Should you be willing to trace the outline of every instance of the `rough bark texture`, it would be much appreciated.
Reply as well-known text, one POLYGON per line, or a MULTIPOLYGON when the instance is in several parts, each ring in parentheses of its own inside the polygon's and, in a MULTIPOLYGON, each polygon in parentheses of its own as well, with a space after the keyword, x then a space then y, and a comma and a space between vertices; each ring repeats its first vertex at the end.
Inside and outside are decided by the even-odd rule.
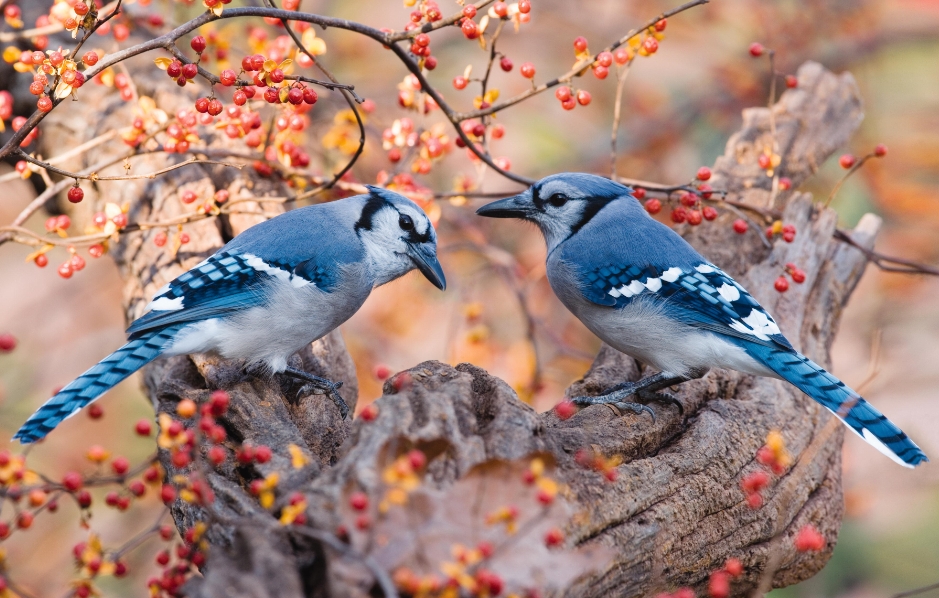
MULTIPOLYGON (((708 574, 733 556, 744 562, 746 579, 731 586, 741 596, 755 588, 773 550, 781 564, 771 580, 779 588, 810 577, 825 564, 835 543, 842 515, 840 429, 805 462, 770 484, 761 510, 749 509, 739 481, 758 467, 753 457, 770 430, 780 429, 792 454, 799 456, 830 417, 818 405, 784 382, 717 370, 674 391, 684 406, 684 420, 675 406, 653 402, 657 420, 594 405, 561 422, 552 412, 539 414, 520 401, 506 383, 469 364, 421 363, 410 370, 413 382, 397 392, 390 383, 378 403, 379 417, 371 423, 341 421, 333 404, 319 395, 294 398, 295 388, 285 381, 256 379, 242 374, 241 365, 208 357, 178 358, 154 363, 145 372, 146 388, 156 410, 172 413, 181 397, 203 400, 214 388, 231 392, 233 408, 224 423, 233 440, 269 445, 276 456, 264 466, 244 467, 229 461, 208 477, 216 495, 217 524, 210 528, 211 553, 204 577, 188 587, 193 596, 348 596, 381 594, 362 564, 306 536, 287 531, 245 491, 250 481, 276 470, 285 474, 280 490, 300 490, 309 498, 311 526, 324 530, 336 529, 340 496, 352 484, 369 490, 380 483, 376 465, 387 447, 401 442, 424 446, 432 457, 427 472, 443 488, 486 459, 513 459, 544 450, 557 458, 557 475, 570 487, 574 509, 582 513, 568 528, 568 540, 580 544, 598 543, 614 548, 615 558, 562 593, 566 596, 647 596, 685 584, 704 590, 708 574), (574 453, 585 446, 624 459, 613 484, 574 463, 574 453), (826 537, 826 549, 817 553, 795 553, 790 538, 804 524, 813 523, 826 537), (312 460, 308 467, 291 470, 288 445, 299 445, 312 460)), ((794 191, 772 194, 771 181, 756 164, 755 155, 772 146, 768 108, 745 110, 744 123, 715 165, 714 188, 731 190, 729 198, 783 211, 783 221, 797 225, 796 241, 765 247, 756 234, 736 235, 728 224, 735 216, 726 212, 719 222, 687 231, 687 238, 707 257, 734 275, 773 314, 796 348, 825 365, 843 307, 867 264, 860 252, 832 240, 837 215, 813 204, 811 196, 794 191), (808 278, 782 295, 772 288, 785 263, 797 262, 808 278)), ((833 74, 810 62, 799 70, 799 88, 786 91, 773 109, 783 175, 792 178, 795 187, 851 135, 863 116, 853 77, 833 74)), ((128 319, 135 317, 155 290, 217 249, 228 236, 281 209, 280 204, 254 204, 255 215, 187 225, 192 241, 175 257, 153 245, 150 233, 125 235, 113 253, 124 275, 128 319)), ((227 187, 235 197, 278 192, 275 185, 248 172, 214 167, 190 166, 155 180, 102 185, 99 202, 133 200, 132 218, 167 218, 181 212, 180 185, 204 191, 227 187)), ((353 409, 356 401, 355 371, 338 333, 333 333, 294 359, 306 370, 346 383, 341 393, 353 409)), ((625 379, 639 378, 640 365, 605 346, 586 376, 569 389, 568 394, 595 394, 625 379)), ((118 102, 103 108, 98 130, 73 131, 74 141, 127 122, 128 108, 118 102)), ((172 511, 180 528, 207 516, 202 510, 177 501, 172 511)), ((872 244, 880 221, 868 215, 854 232, 855 240, 872 244)), ((170 162, 162 156, 137 169, 158 168, 170 162)), ((161 102, 178 91, 155 91, 161 102)))

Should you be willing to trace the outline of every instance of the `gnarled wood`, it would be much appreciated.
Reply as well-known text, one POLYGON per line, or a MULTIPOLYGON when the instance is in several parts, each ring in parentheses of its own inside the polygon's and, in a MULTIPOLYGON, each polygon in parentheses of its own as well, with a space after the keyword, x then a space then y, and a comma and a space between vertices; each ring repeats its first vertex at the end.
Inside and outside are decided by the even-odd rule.
MULTIPOLYGON (((521 458, 535 451, 548 451, 557 459, 557 474, 570 488, 574 508, 582 513, 568 528, 570 541, 614 547, 615 558, 562 593, 566 596, 646 596, 686 584, 703 590, 709 573, 734 556, 745 564, 745 578, 731 586, 738 596, 755 588, 774 550, 780 565, 773 575, 773 586, 787 586, 817 573, 831 554, 842 515, 840 429, 807 460, 769 485, 762 509, 748 508, 739 481, 758 467, 753 457, 770 430, 781 430, 791 453, 798 457, 830 418, 822 408, 784 382, 717 370, 674 391, 684 407, 684 419, 675 405, 652 403, 657 420, 594 405, 561 422, 553 412, 539 414, 520 401, 506 383, 469 364, 422 363, 409 370, 412 382, 399 390, 389 383, 377 404, 380 416, 371 423, 340 421, 333 403, 317 395, 295 398, 295 387, 281 379, 264 380, 246 376, 239 365, 208 357, 179 357, 150 365, 145 373, 147 391, 157 410, 172 413, 181 397, 203 400, 215 388, 229 391, 233 408, 223 422, 234 440, 270 445, 275 455, 270 464, 248 467, 227 462, 208 478, 217 498, 209 537, 212 547, 204 578, 189 585, 193 596, 363 596, 376 591, 373 575, 357 559, 283 527, 245 491, 251 480, 280 470, 279 496, 299 489, 308 497, 310 526, 334 531, 342 492, 352 484, 369 490, 379 484, 377 465, 387 447, 400 442, 434 448, 427 472, 443 488, 484 460, 521 458), (624 460, 613 484, 576 464, 573 455, 584 446, 624 460), (804 524, 812 523, 826 536, 826 549, 818 553, 796 553, 788 539, 804 524), (301 446, 311 461, 304 469, 291 469, 289 445, 301 446)), ((715 166, 714 187, 729 189, 732 199, 784 211, 783 221, 797 225, 795 243, 776 242, 767 250, 755 233, 735 235, 726 213, 718 223, 687 231, 687 238, 710 259, 733 274, 773 314, 795 347, 825 365, 843 307, 867 264, 860 252, 832 240, 836 214, 814 205, 808 193, 771 191, 771 181, 756 164, 755 155, 772 146, 768 108, 746 110, 742 129, 731 138, 715 166), (771 286, 786 262, 795 262, 807 272, 807 281, 780 295, 771 286)), ((797 185, 852 134, 861 119, 861 104, 853 79, 809 62, 799 70, 799 88, 787 91, 773 108, 782 172, 797 185)), ((175 257, 153 245, 150 233, 125 235, 114 253, 126 281, 124 292, 129 319, 137 314, 151 293, 223 243, 226 227, 207 221, 186 227, 193 240, 175 257)), ((177 199, 181 184, 209 192, 224 185, 233 195, 277 193, 276 185, 249 173, 192 165, 151 182, 101 185, 99 201, 119 201, 134 196, 134 217, 169 218, 183 209, 177 199)), ((355 371, 338 333, 333 333, 294 359, 307 370, 345 383, 342 394, 353 408, 356 400, 355 371)), ((584 379, 574 384, 567 394, 593 394, 642 372, 637 363, 605 346, 584 379)), ((202 510, 178 501, 172 511, 180 527, 208 516, 202 510)), ((255 215, 226 223, 236 231, 281 208, 279 204, 258 203, 255 215)), ((879 221, 867 216, 853 235, 872 245, 879 221)), ((105 128, 126 122, 127 108, 117 107, 99 124, 105 128)), ((154 156, 148 166, 163 167, 170 159, 154 156)))

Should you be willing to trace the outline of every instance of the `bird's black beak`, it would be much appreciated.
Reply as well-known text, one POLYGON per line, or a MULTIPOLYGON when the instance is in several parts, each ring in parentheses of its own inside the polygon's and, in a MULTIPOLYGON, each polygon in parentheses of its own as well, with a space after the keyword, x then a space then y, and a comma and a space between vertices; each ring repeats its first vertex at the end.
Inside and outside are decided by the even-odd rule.
POLYGON ((489 203, 477 209, 476 213, 481 216, 496 218, 510 218, 527 219, 530 217, 533 207, 531 204, 530 193, 527 191, 521 194, 489 203))
POLYGON ((422 274, 435 286, 441 290, 446 290, 446 279, 442 268, 437 258, 435 248, 429 244, 425 243, 419 244, 414 244, 408 243, 408 255, 422 274))

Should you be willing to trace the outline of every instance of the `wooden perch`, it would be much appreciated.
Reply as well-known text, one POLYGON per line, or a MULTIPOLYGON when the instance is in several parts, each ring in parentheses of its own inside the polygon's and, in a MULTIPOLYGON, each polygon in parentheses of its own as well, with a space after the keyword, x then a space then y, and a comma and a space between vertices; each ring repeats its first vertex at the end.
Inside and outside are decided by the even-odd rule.
MULTIPOLYGON (((343 520, 342 505, 350 487, 378 492, 388 453, 419 445, 428 454, 427 484, 442 491, 489 459, 515 460, 539 451, 554 457, 556 477, 567 486, 570 507, 579 515, 567 521, 568 544, 609 548, 611 558, 556 593, 565 596, 649 596, 685 585, 705 593, 708 575, 732 556, 744 563, 744 576, 731 585, 734 596, 753 592, 772 557, 771 585, 781 587, 806 579, 822 568, 834 547, 843 511, 841 480, 841 426, 802 462, 799 458, 831 416, 786 382, 720 370, 675 389, 685 411, 667 403, 651 403, 657 418, 620 412, 609 406, 590 406, 563 422, 552 412, 539 414, 520 401, 507 384, 470 364, 421 363, 410 370, 408 385, 386 384, 375 421, 341 421, 333 403, 320 395, 294 397, 296 388, 286 381, 257 379, 242 374, 241 364, 196 355, 160 361, 145 369, 146 390, 156 410, 172 414, 179 399, 205 400, 214 388, 230 392, 233 406, 223 423, 231 439, 271 446, 275 458, 261 466, 238 466, 230 459, 207 476, 216 497, 212 513, 178 500, 171 508, 180 530, 199 520, 212 522, 208 536, 211 547, 204 577, 187 586, 191 596, 381 596, 379 565, 328 539, 343 520), (754 456, 771 430, 779 430, 798 464, 769 484, 761 509, 749 508, 739 485, 743 477, 759 468, 754 456), (249 482, 279 471, 278 501, 297 490, 308 500, 309 531, 282 526, 247 490, 249 482), (584 447, 621 460, 614 483, 575 462, 575 454, 584 447), (813 524, 827 539, 822 552, 796 553, 791 538, 805 524, 813 524), (290 446, 300 447, 310 464, 294 469, 290 446)), ((704 255, 736 277, 776 318, 796 348, 825 366, 843 308, 867 264, 861 251, 833 240, 837 214, 814 205, 810 195, 793 190, 772 195, 772 180, 756 165, 756 155, 773 146, 768 108, 752 108, 715 165, 713 187, 730 190, 732 199, 779 210, 799 230, 793 244, 777 241, 767 250, 755 230, 742 236, 731 231, 732 214, 683 232, 704 255), (772 286, 787 262, 794 262, 808 274, 805 283, 778 294, 772 286)), ((799 88, 787 90, 773 108, 782 173, 797 186, 851 136, 863 116, 855 80, 808 62, 799 71, 799 88)), ((136 316, 154 291, 210 254, 234 233, 282 209, 281 204, 257 202, 248 215, 187 225, 191 240, 175 257, 152 243, 154 231, 124 235, 113 253, 123 275, 128 320, 136 316)), ((230 188, 232 198, 280 193, 276 184, 246 171, 190 165, 153 181, 101 183, 97 205, 134 199, 130 220, 167 218, 181 213, 180 187, 195 188, 203 198, 218 188, 230 188)), ((307 371, 346 383, 341 393, 352 408, 356 402, 355 370, 338 333, 333 333, 293 359, 307 371)), ((568 390, 568 395, 592 394, 641 374, 640 364, 604 346, 587 375, 568 390)), ((116 101, 103 109, 102 118, 70 144, 128 122, 129 108, 116 101)), ((871 247, 880 221, 869 214, 851 235, 871 247)), ((173 159, 157 156, 134 163, 149 171, 171 164, 173 159)), ((178 91, 156 91, 161 106, 178 91)))

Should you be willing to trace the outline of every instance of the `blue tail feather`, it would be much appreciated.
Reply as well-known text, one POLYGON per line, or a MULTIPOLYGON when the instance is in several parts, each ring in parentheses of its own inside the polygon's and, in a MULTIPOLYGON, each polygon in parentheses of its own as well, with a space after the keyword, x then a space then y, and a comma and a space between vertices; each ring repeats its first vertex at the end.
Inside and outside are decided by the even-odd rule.
POLYGON ((175 327, 154 331, 130 341, 64 387, 32 414, 13 437, 25 444, 34 442, 43 438, 65 419, 73 415, 99 397, 108 390, 159 356, 167 342, 180 327, 175 327))
POLYGON ((866 441, 895 461, 907 467, 912 467, 929 460, 923 452, 907 435, 875 408, 837 378, 803 355, 791 349, 753 344, 747 347, 748 353, 829 410, 866 441))

